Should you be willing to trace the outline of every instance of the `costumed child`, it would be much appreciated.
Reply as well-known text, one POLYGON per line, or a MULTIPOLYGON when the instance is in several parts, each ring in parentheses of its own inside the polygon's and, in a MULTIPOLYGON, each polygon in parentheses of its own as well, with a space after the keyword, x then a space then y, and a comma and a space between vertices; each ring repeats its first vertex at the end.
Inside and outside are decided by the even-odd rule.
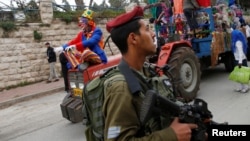
MULTIPOLYGON (((239 67, 240 69, 243 66, 247 67, 248 66, 247 61, 246 55, 247 53, 247 43, 246 39, 244 35, 240 30, 236 29, 236 25, 234 25, 233 29, 235 29, 231 32, 232 42, 232 49, 235 59, 235 65, 239 67)), ((248 84, 239 83, 239 86, 234 90, 238 92, 244 93, 248 92, 249 88, 248 84)))
POLYGON ((93 65, 107 62, 107 57, 103 49, 104 48, 103 35, 103 34, 100 28, 96 27, 96 25, 93 19, 93 15, 94 13, 93 11, 88 9, 84 11, 81 17, 79 17, 79 21, 78 25, 81 29, 81 30, 76 36, 76 37, 67 43, 63 45, 63 49, 66 53, 66 57, 67 57, 71 65, 67 67, 78 68, 79 70, 80 64, 86 63, 88 67, 88 65, 93 65), (70 53, 68 52, 71 51, 70 53))

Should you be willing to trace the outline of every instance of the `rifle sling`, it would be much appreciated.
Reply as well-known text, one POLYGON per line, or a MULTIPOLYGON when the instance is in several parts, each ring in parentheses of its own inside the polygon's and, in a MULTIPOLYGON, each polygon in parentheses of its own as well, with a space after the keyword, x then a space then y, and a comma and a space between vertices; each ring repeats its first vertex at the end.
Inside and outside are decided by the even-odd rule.
POLYGON ((120 64, 118 66, 119 69, 124 76, 127 83, 130 91, 132 94, 136 94, 142 90, 142 89, 138 81, 135 76, 135 75, 130 68, 123 58, 122 57, 120 64))

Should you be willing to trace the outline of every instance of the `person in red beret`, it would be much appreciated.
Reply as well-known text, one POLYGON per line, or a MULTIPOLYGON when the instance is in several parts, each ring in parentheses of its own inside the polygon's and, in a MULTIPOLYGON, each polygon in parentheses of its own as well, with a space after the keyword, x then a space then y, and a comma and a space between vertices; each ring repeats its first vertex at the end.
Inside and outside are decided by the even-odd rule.
MULTIPOLYGON (((116 77, 112 77, 104 83, 104 90, 105 95, 104 102, 102 109, 104 117, 104 141, 122 141, 126 140, 141 141, 187 141, 191 139, 191 130, 198 127, 196 124, 179 123, 178 118, 172 119, 168 118, 168 125, 161 127, 162 122, 160 117, 155 118, 151 118, 150 122, 146 122, 146 124, 142 124, 140 121, 140 110, 143 99, 147 90, 150 89, 151 83, 143 83, 147 81, 148 75, 144 72, 145 67, 144 64, 146 60, 147 56, 154 55, 156 52, 156 45, 154 42, 155 34, 151 29, 148 24, 143 18, 143 8, 137 5, 132 11, 120 15, 110 21, 106 25, 106 30, 111 33, 111 38, 122 54, 122 58, 117 70, 121 72, 120 79, 116 77)), ((86 136, 88 138, 87 133, 86 136)))
POLYGON ((72 51, 74 55, 74 57, 71 56, 66 54, 66 56, 71 64, 71 67, 76 68, 74 67, 79 67, 79 64, 86 62, 91 65, 93 65, 103 63, 107 63, 107 57, 104 51, 104 47, 103 34, 100 28, 96 27, 96 25, 93 19, 93 17, 94 11, 88 9, 83 12, 83 13, 81 17, 79 17, 79 22, 78 24, 81 29, 81 30, 74 39, 73 39, 67 43, 62 46, 64 51, 72 51))

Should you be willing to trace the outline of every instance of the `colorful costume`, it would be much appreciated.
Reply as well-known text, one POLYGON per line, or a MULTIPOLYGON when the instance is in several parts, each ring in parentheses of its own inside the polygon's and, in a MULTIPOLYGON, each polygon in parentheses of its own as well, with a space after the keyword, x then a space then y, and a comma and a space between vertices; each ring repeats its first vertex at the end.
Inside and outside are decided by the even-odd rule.
POLYGON ((87 9, 79 19, 79 25, 83 30, 78 33, 76 37, 63 46, 64 49, 73 45, 76 49, 77 50, 71 50, 71 52, 67 52, 66 55, 72 67, 74 68, 80 64, 86 62, 87 62, 92 65, 96 64, 105 63, 107 62, 107 58, 105 53, 103 49, 104 48, 103 35, 103 34, 100 28, 97 28, 92 18, 93 12, 94 11, 88 10, 87 9))
MULTIPOLYGON (((240 69, 241 66, 248 66, 247 61, 246 55, 247 53, 247 43, 246 39, 244 35, 240 30, 236 29, 235 29, 231 32, 232 40, 232 51, 234 55, 235 59, 235 65, 238 65, 240 69)), ((248 84, 246 84, 240 83, 237 89, 235 90, 244 93, 248 92, 249 89, 248 84)))

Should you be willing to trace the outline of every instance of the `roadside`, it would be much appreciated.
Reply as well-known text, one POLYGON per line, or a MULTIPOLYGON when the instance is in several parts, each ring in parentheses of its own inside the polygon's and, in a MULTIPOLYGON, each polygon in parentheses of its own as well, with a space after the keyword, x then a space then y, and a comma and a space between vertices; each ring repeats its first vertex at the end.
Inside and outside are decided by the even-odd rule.
POLYGON ((62 91, 64 91, 64 85, 63 78, 60 78, 59 81, 48 83, 45 82, 47 81, 43 81, 38 83, 28 85, 21 87, 14 88, 9 90, 5 90, 1 92, 0 93, 0 109, 6 108, 17 103, 24 101, 29 100, 33 98, 37 98, 46 95, 51 94, 55 92, 62 91))

